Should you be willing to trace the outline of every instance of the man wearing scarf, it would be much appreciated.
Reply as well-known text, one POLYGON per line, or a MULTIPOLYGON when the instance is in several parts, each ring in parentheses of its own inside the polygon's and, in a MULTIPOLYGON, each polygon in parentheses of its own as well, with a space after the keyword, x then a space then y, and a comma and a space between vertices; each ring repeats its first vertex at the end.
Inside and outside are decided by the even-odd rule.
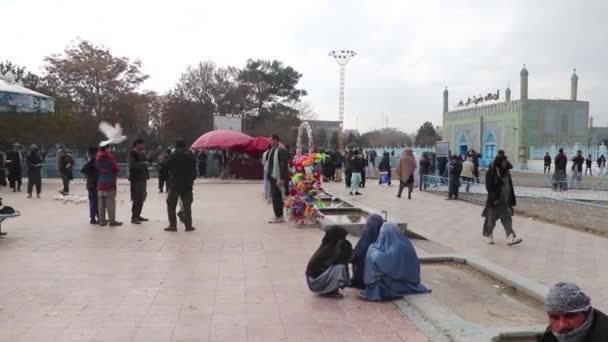
POLYGON ((544 334, 541 338, 541 342, 603 342, 608 341, 608 316, 591 306, 590 298, 584 293, 580 287, 571 283, 561 282, 556 284, 550 289, 545 301, 544 306, 549 318, 549 326, 544 334))
POLYGON ((268 223, 279 223, 284 222, 283 211, 283 199, 287 191, 286 190, 288 175, 288 164, 289 154, 287 150, 281 146, 279 137, 276 133, 271 136, 271 143, 272 147, 268 156, 268 179, 270 183, 270 190, 273 206, 274 216, 268 223))

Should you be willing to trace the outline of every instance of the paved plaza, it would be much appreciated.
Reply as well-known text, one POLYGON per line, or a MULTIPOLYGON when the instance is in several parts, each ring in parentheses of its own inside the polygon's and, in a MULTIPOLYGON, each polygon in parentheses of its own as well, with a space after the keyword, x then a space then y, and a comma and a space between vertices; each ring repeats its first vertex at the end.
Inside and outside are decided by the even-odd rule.
MULTIPOLYGON (((54 180, 44 180, 42 199, 26 199, 24 193, 13 194, 3 190, 0 194, 5 203, 21 211, 23 217, 5 221, 3 228, 9 235, 0 240, 0 341, 147 341, 404 341, 428 341, 392 302, 372 303, 362 301, 354 291, 346 289, 346 299, 338 300, 317 297, 308 291, 304 277, 304 271, 309 258, 319 245, 324 232, 317 229, 297 229, 287 224, 271 225, 266 223, 272 211, 261 197, 261 184, 196 184, 193 211, 195 232, 168 233, 162 230, 167 224, 164 194, 157 193, 154 179, 150 182, 143 215, 152 221, 141 225, 130 225, 130 206, 127 181, 119 183, 118 217, 125 225, 115 228, 93 226, 88 224, 88 204, 63 203, 53 199, 60 184, 54 180)), ((425 203, 435 208, 423 209, 429 212, 444 206, 452 213, 465 204, 443 202, 431 195, 424 195, 425 201, 414 202, 420 211, 425 203)), ((376 200, 384 204, 381 188, 374 195, 371 190, 365 200, 376 200)), ((75 193, 85 194, 83 183, 77 180, 73 187, 75 193)), ((416 225, 420 223, 419 217, 407 215, 416 225)), ((436 223, 442 227, 447 222, 447 218, 436 223)), ((578 258, 574 265, 585 259, 578 258)))
POLYGON ((389 215, 399 218, 408 223, 409 228, 429 239, 451 248, 458 252, 464 252, 481 256, 516 273, 549 286, 559 281, 569 281, 577 283, 589 294, 595 306, 605 311, 608 307, 608 239, 603 237, 520 216, 513 217, 515 232, 524 240, 522 244, 511 247, 507 246, 503 228, 499 222, 494 233, 496 245, 488 245, 481 235, 483 222, 481 215, 483 207, 478 205, 462 201, 447 201, 444 196, 430 193, 422 193, 417 190, 412 194, 413 200, 395 198, 397 187, 378 186, 377 181, 370 180, 366 188, 362 189, 363 196, 349 197, 343 184, 328 183, 323 186, 331 192, 350 198, 353 203, 359 203, 381 210, 387 210, 389 215))

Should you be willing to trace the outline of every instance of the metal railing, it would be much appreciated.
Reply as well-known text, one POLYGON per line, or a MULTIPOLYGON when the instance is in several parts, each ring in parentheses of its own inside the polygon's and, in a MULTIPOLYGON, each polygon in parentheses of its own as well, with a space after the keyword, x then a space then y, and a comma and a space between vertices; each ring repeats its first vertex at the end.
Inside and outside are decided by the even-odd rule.
MULTIPOLYGON (((588 190, 555 191, 551 186, 544 187, 521 187, 516 185, 514 189, 517 201, 516 212, 520 214, 574 228, 602 233, 608 233, 608 192, 603 184, 602 188, 594 187, 595 183, 587 184, 588 190)), ((483 183, 461 181, 459 189, 459 199, 485 206, 487 197, 487 191, 483 183)), ((445 195, 447 196, 449 179, 435 176, 423 176, 423 188, 428 192, 445 195)))

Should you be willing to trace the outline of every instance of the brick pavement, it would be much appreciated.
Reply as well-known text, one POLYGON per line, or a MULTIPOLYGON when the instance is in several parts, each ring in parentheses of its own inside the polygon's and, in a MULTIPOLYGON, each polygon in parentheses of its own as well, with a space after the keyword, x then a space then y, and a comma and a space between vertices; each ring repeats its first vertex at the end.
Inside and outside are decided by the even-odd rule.
MULTIPOLYGON (((126 184, 122 182, 118 198, 119 216, 126 224, 117 228, 90 226, 87 204, 62 203, 52 200, 59 183, 44 180, 42 199, 26 199, 24 194, 0 193, 6 203, 22 211, 23 217, 5 222, 4 229, 10 234, 0 242, 0 341, 147 341, 424 341, 429 340, 416 329, 412 322, 403 317, 393 303, 367 303, 349 289, 344 300, 321 299, 308 291, 303 274, 308 259, 320 243, 322 232, 316 229, 297 229, 287 225, 270 225, 265 222, 271 214, 271 208, 260 199, 261 184, 198 184, 195 189, 194 220, 197 231, 170 233, 161 230, 166 224, 164 196, 155 192, 155 184, 149 184, 149 195, 142 213, 152 221, 137 227, 128 223, 130 207, 126 184)), ((80 181, 73 186, 76 192, 85 192, 80 181)))
MULTIPOLYGON (((432 240, 450 247, 457 251, 470 253, 482 256, 493 262, 531 279, 538 281, 548 286, 559 281, 572 281, 577 283, 591 296, 593 305, 608 311, 608 239, 579 231, 518 216, 514 217, 514 230, 524 240, 521 245, 509 247, 506 243, 502 227, 499 222, 494 233, 496 245, 488 245, 481 237, 483 220, 481 216, 482 206, 460 201, 448 201, 439 195, 414 191, 412 200, 395 198, 397 187, 382 187, 372 180, 365 189, 361 189, 363 196, 352 197, 353 202, 360 202, 370 207, 388 211, 389 215, 396 216, 404 220, 412 230, 432 240)), ((344 184, 328 183, 324 187, 333 193, 348 196, 344 184)))

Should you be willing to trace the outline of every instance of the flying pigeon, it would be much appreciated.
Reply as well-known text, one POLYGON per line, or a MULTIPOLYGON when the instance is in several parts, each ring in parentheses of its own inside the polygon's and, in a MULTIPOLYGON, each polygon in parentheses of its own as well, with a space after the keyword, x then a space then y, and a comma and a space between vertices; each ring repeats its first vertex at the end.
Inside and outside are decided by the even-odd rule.
POLYGON ((107 140, 101 142, 99 146, 104 146, 112 144, 117 144, 121 143, 128 138, 122 134, 122 127, 117 122, 115 126, 113 126, 105 121, 101 121, 99 125, 99 130, 106 136, 107 140))

